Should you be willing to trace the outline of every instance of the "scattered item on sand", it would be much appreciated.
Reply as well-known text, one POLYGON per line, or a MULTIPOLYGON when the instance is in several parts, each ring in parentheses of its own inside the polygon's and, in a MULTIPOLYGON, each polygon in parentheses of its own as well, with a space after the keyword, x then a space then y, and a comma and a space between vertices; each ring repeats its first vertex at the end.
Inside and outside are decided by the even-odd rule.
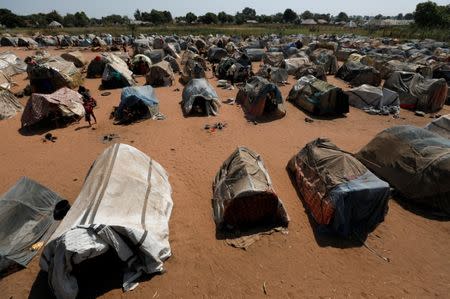
POLYGON ((435 117, 439 116, 440 117, 436 118, 425 127, 425 129, 438 134, 443 137, 450 139, 450 114, 442 116, 436 115, 435 117))
POLYGON ((309 123, 313 123, 314 121, 314 120, 308 117, 305 117, 305 122, 309 123))
POLYGON ((111 134, 103 135, 102 140, 103 143, 107 143, 111 142, 116 139, 119 139, 120 137, 119 135, 114 133, 109 133, 111 134))
POLYGON ((101 96, 107 96, 111 95, 111 92, 105 92, 101 93, 101 96))
POLYGON ((49 141, 54 142, 57 140, 57 137, 52 135, 52 133, 49 133, 45 134, 45 135, 43 139, 43 142, 49 141))
POLYGON ((418 116, 425 117, 426 113, 425 115, 425 112, 421 111, 415 111, 415 115, 418 116))
POLYGON ((231 98, 227 98, 229 99, 222 101, 222 103, 230 105, 235 105, 235 99, 231 98))
POLYGON ((209 132, 213 132, 217 130, 215 129, 221 130, 227 127, 227 123, 217 122, 212 125, 206 124, 204 127, 205 130, 209 130, 209 132))

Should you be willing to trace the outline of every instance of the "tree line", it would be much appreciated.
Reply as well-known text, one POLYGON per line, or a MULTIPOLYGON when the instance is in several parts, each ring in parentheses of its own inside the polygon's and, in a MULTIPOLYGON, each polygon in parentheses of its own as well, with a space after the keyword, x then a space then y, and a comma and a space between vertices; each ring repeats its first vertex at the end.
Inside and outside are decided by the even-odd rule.
MULTIPOLYGON (((173 18, 169 11, 161 11, 153 9, 147 12, 137 9, 134 14, 135 20, 156 25, 168 24, 173 22, 193 24, 197 23, 206 24, 235 24, 239 25, 248 22, 255 22, 268 24, 273 23, 300 24, 302 20, 308 19, 321 20, 328 22, 346 22, 351 21, 362 22, 371 18, 370 16, 348 16, 344 11, 335 16, 328 14, 320 14, 311 12, 307 10, 300 14, 289 8, 284 11, 271 15, 257 15, 256 10, 249 7, 247 7, 233 15, 227 13, 223 11, 216 14, 211 12, 198 16, 191 12, 189 12, 184 16, 173 18)), ((132 21, 126 16, 122 16, 114 14, 100 18, 90 18, 82 11, 72 14, 60 15, 56 10, 49 13, 41 13, 22 16, 17 15, 7 9, 0 9, 0 23, 8 28, 19 27, 45 27, 54 20, 67 27, 82 27, 104 25, 119 25, 128 24, 132 21)), ((376 19, 385 19, 414 20, 417 25, 428 27, 437 27, 448 28, 450 25, 450 4, 440 6, 433 2, 429 1, 417 4, 415 12, 393 16, 384 16, 380 14, 374 17, 376 19)))

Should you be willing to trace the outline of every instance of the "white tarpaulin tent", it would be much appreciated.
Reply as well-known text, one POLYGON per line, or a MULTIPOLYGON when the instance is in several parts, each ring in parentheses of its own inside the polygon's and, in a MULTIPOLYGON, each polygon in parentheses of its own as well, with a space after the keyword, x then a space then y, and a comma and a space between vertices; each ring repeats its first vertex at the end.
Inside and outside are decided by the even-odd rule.
POLYGON ((126 263, 127 268, 124 274, 123 287, 125 291, 133 289, 137 286, 136 279, 144 273, 163 273, 163 263, 171 254, 168 224, 172 208, 171 187, 168 180, 168 175, 161 165, 132 146, 121 144, 116 144, 106 149, 97 159, 91 168, 80 193, 69 212, 46 245, 40 261, 41 268, 48 273, 48 281, 57 298, 76 298, 78 291, 77 281, 72 272, 75 265, 105 253, 109 250, 114 250, 122 261, 126 263))

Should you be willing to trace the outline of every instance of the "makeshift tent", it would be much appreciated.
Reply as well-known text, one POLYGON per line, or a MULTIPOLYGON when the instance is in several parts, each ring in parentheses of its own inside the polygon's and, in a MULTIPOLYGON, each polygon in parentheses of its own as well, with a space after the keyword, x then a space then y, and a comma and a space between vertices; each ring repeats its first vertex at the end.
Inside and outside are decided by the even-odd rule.
POLYGON ((182 84, 186 84, 196 77, 196 79, 201 78, 206 78, 205 69, 200 62, 194 59, 190 59, 188 60, 187 60, 183 67, 183 70, 180 77, 180 81, 182 84))
POLYGON ((85 111, 83 106, 82 97, 79 93, 68 88, 64 87, 51 94, 42 94, 34 93, 28 101, 23 112, 21 120, 22 124, 22 127, 33 125, 45 119, 50 119, 48 118, 56 119, 60 118, 76 120, 84 116, 85 111))
POLYGON ((344 236, 348 237, 354 232, 361 234, 367 233, 375 228, 377 224, 383 221, 388 208, 388 202, 390 191, 389 185, 378 178, 353 156, 339 148, 328 140, 319 138, 309 143, 289 161, 288 168, 295 179, 296 184, 308 209, 316 222, 321 225, 329 226, 334 231, 344 236))
POLYGON ((18 40, 18 46, 21 47, 25 47, 36 48, 38 47, 38 43, 30 37, 19 37, 18 40))
POLYGON ((286 111, 281 93, 276 84, 269 82, 268 80, 258 76, 254 76, 247 81, 245 85, 239 91, 236 97, 236 101, 241 104, 248 114, 254 117, 268 116, 273 117, 283 117, 286 115, 286 111))
POLYGON ((381 83, 381 75, 379 71, 372 67, 364 65, 360 62, 356 62, 350 61, 341 66, 337 72, 336 77, 348 82, 353 86, 359 86, 365 84, 367 84, 375 86, 379 86, 381 83))
POLYGON ((187 115, 197 113, 195 114, 212 115, 218 115, 219 111, 220 103, 219 98, 213 87, 209 83, 205 78, 195 78, 190 80, 188 84, 184 87, 182 95, 182 106, 184 114, 187 115))
POLYGON ((348 58, 353 54, 357 54, 358 51, 356 49, 350 48, 341 48, 336 51, 336 57, 338 61, 347 61, 348 58))
POLYGON ((289 75, 294 75, 302 66, 307 65, 311 65, 311 63, 308 58, 304 57, 295 57, 293 58, 285 59, 282 64, 282 67, 286 69, 289 75))
POLYGON ((150 58, 153 65, 154 64, 161 62, 166 55, 163 49, 157 49, 155 50, 145 50, 143 54, 150 58))
POLYGON ((171 86, 174 80, 174 74, 169 62, 165 61, 161 61, 161 62, 151 66, 146 76, 146 83, 147 85, 151 85, 154 87, 167 86, 171 86))
POLYGON ((121 88, 129 86, 133 86, 137 83, 132 76, 132 72, 128 68, 127 64, 121 59, 115 55, 109 55, 108 59, 110 60, 106 65, 102 75, 102 88, 121 88))
POLYGON ((48 27, 53 29, 56 28, 63 28, 63 25, 60 23, 56 21, 52 21, 48 26, 48 27))
POLYGON ((122 91, 120 103, 115 113, 115 118, 118 123, 128 123, 136 120, 155 117, 159 112, 159 102, 152 87, 148 85, 144 86, 125 87, 122 91))
POLYGON ((392 90, 398 92, 400 99, 400 107, 407 109, 420 110, 426 112, 435 112, 440 110, 445 103, 448 93, 448 89, 446 81, 443 79, 426 79, 421 75, 416 73, 402 72, 395 72, 384 82, 384 87, 392 90))
POLYGON ((8 192, 1 196, 0 203, 0 277, 8 274, 22 267, 26 267, 32 259, 38 252, 40 242, 46 242, 50 236, 56 229, 58 222, 54 216, 64 216, 64 214, 55 213, 58 203, 62 203, 67 202, 57 194, 34 181, 23 176, 8 192))
POLYGON ((23 110, 23 108, 20 104, 18 100, 14 95, 12 92, 7 89, 0 87, 0 120, 6 119, 10 118, 14 116, 19 112, 23 110))
POLYGON ((11 52, 3 52, 1 53, 0 54, 0 69, 3 73, 9 77, 25 72, 27 68, 26 64, 19 58, 14 54, 11 52))
POLYGON ((245 147, 238 147, 224 163, 217 173, 213 183, 213 216, 218 229, 223 229, 236 230, 254 228, 257 226, 269 226, 277 227, 281 226, 288 227, 289 219, 282 202, 278 197, 274 190, 269 174, 260 155, 245 147))
POLYGON ((132 66, 132 70, 134 74, 141 75, 146 75, 151 67, 152 63, 151 59, 145 55, 141 54, 136 54, 133 58, 131 62, 132 66))
POLYGON ((251 67, 245 66, 238 62, 235 58, 229 57, 224 57, 220 62, 216 68, 215 76, 220 79, 228 80, 234 83, 241 82, 245 82, 250 75, 251 67))
POLYGON ((285 58, 283 53, 281 52, 266 52, 263 57, 263 60, 264 64, 265 64, 276 67, 281 67, 285 58))
POLYGON ((261 61, 262 60, 265 53, 264 49, 254 48, 247 48, 245 51, 245 53, 249 59, 253 62, 261 61))
POLYGON ((327 80, 327 76, 323 67, 324 66, 313 64, 315 63, 309 63, 301 65, 297 68, 294 74, 294 78, 299 79, 305 76, 307 76, 311 75, 321 80, 326 82, 327 80))
POLYGON ((285 69, 264 64, 255 75, 265 78, 274 83, 278 84, 287 82, 288 78, 288 74, 286 70, 285 69))
POLYGON ((428 124, 425 128, 426 129, 439 135, 445 138, 450 139, 450 114, 439 117, 428 124))
POLYGON ((3 36, 0 41, 0 45, 3 46, 17 47, 18 45, 18 39, 17 37, 3 36))
POLYGON ((398 71, 402 71, 409 72, 418 73, 425 77, 426 78, 432 78, 433 72, 432 68, 429 66, 420 64, 416 64, 404 62, 397 60, 389 60, 384 66, 385 69, 382 71, 387 74, 386 77, 387 79, 393 72, 398 71))
POLYGON ((349 106, 348 97, 341 89, 326 82, 318 79, 310 75, 300 78, 290 91, 287 99, 299 107, 313 114, 318 115, 341 114, 349 112, 349 106))
POLYGON ((350 105, 363 110, 371 114, 381 114, 385 115, 394 114, 398 114, 400 110, 400 101, 398 93, 390 90, 386 88, 376 87, 369 85, 362 85, 344 92, 349 96, 349 103, 350 105))
POLYGON ((173 71, 173 72, 178 73, 181 71, 180 67, 177 61, 174 57, 170 55, 166 55, 163 59, 165 61, 169 62, 170 65, 173 71))
POLYGON ((81 73, 72 62, 68 62, 60 57, 52 57, 27 68, 28 74, 32 91, 38 93, 51 93, 63 87, 75 88, 81 85, 82 81, 82 77, 81 73))
POLYGON ((77 68, 81 68, 85 66, 87 63, 86 58, 85 60, 84 54, 79 51, 72 51, 74 52, 70 52, 61 54, 61 57, 67 61, 71 62, 75 63, 74 64, 77 68))
POLYGON ((114 144, 105 150, 97 159, 90 169, 86 178, 82 189, 69 212, 45 246, 40 262, 41 269, 48 272, 48 282, 57 298, 75 299, 78 292, 78 283, 72 271, 82 262, 104 254, 110 250, 115 252, 120 260, 125 263, 123 286, 125 291, 131 290, 138 286, 137 280, 142 274, 164 273, 163 262, 172 255, 169 243, 169 221, 173 204, 171 196, 172 192, 167 173, 161 165, 134 147, 123 144, 114 144))
POLYGON ((89 64, 87 69, 87 73, 86 77, 89 78, 100 78, 102 75, 104 71, 106 66, 111 60, 109 57, 114 54, 103 53, 103 54, 96 56, 89 64))
POLYGON ((10 90, 12 84, 11 79, 10 77, 6 75, 1 71, 0 72, 0 87, 1 89, 5 89, 10 90))
POLYGON ((313 51, 310 56, 312 62, 319 65, 323 66, 327 74, 331 74, 332 75, 336 74, 336 73, 338 69, 338 65, 336 56, 334 55, 334 51, 328 49, 320 48, 313 51))
POLYGON ((216 63, 220 62, 221 59, 227 56, 228 53, 227 52, 225 49, 217 47, 211 47, 208 51, 208 61, 212 63, 216 63))
POLYGON ((448 181, 450 174, 450 140, 424 129, 411 126, 397 126, 386 129, 374 137, 356 156, 362 163, 379 177, 385 180, 401 194, 406 200, 420 203, 437 208, 450 216, 450 185, 448 181))

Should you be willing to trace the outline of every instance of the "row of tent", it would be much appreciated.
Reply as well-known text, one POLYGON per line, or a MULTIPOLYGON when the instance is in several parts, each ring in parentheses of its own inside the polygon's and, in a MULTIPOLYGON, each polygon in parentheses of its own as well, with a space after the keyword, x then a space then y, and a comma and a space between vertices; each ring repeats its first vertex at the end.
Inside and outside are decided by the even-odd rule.
MULTIPOLYGON (((28 178, 21 178, 0 200, 0 272, 4 275, 27 265, 43 245, 40 267, 49 274, 49 284, 57 298, 76 298, 79 290, 74 269, 82 262, 113 250, 124 263, 123 286, 125 291, 134 289, 141 274, 164 272, 163 263, 171 254, 168 225, 173 204, 168 174, 161 165, 134 147, 123 144, 115 144, 106 149, 91 166, 79 195, 71 207, 68 202, 52 191, 28 178)), ((343 237, 363 236, 371 232, 386 216, 392 186, 405 200, 429 206, 450 216, 450 187, 446 179, 450 173, 450 140, 431 131, 440 124, 437 120, 429 126, 430 130, 409 126, 392 127, 381 132, 355 155, 339 148, 328 139, 320 138, 309 143, 288 162, 287 169, 292 176, 306 208, 318 225, 343 237)), ((290 219, 283 203, 276 193, 268 171, 260 155, 246 147, 238 147, 223 163, 213 181, 212 210, 217 229, 223 231, 244 231, 265 227, 287 227, 290 219)))

